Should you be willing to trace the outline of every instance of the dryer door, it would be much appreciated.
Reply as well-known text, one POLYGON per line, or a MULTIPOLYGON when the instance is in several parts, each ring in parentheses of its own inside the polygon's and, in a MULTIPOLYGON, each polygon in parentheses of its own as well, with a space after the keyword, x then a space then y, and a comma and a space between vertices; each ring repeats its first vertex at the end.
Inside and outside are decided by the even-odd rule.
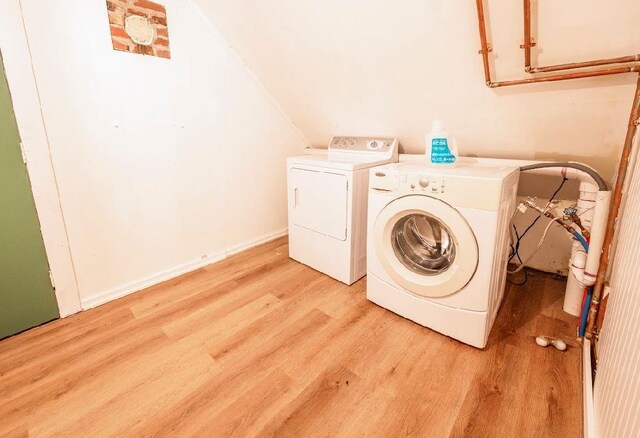
POLYGON ((475 273, 478 265, 478 245, 474 234, 466 220, 455 208, 440 200, 424 195, 409 195, 392 201, 384 208, 376 219, 373 238, 377 255, 390 277, 408 291, 416 295, 435 298, 447 296, 457 292, 467 285, 475 273))
POLYGON ((291 207, 290 211, 292 224, 333 238, 342 241, 346 240, 347 236, 348 202, 348 180, 346 175, 322 171, 315 171, 306 169, 292 168, 289 174, 289 186, 291 207))

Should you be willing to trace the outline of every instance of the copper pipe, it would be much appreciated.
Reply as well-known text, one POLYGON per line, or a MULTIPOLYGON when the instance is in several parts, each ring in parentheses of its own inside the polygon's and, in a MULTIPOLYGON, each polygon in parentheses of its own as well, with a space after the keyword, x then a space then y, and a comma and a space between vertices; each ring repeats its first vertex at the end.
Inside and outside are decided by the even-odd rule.
POLYGON ((623 196, 623 190, 629 165, 629 161, 633 147, 633 143, 638 127, 640 112, 640 75, 639 75, 636 89, 628 125, 627 133, 621 156, 610 209, 609 218, 604 239, 603 248, 600 265, 598 271, 590 308, 588 321, 586 329, 586 336, 589 340, 593 338, 595 324, 597 319, 600 301, 604 287, 605 279, 610 262, 610 255, 611 245, 615 234, 617 221, 621 203, 623 196))
POLYGON ((488 43, 485 20, 483 0, 476 0, 478 17, 479 29, 480 36, 481 42, 481 47, 480 52, 483 56, 483 62, 485 78, 485 83, 489 86, 491 82, 491 73, 488 54, 491 50, 488 43))
POLYGON ((581 234, 582 234, 585 239, 589 240, 591 234, 590 230, 586 228, 583 224, 581 219, 577 212, 573 212, 570 216, 571 221, 575 223, 580 229, 581 234))
MULTIPOLYGON (((517 80, 493 82, 491 79, 491 72, 489 60, 489 54, 492 50, 487 38, 486 24, 483 0, 476 0, 481 48, 479 52, 482 54, 486 85, 492 88, 521 85, 535 83, 559 81, 617 74, 635 72, 640 72, 640 64, 631 66, 583 72, 576 72, 559 75, 545 76, 517 80)), ((530 11, 530 1, 524 1, 525 9, 530 11)), ((525 46, 531 46, 525 42, 525 46)))
POLYGON ((491 82, 487 85, 492 88, 529 84, 535 83, 559 81, 573 79, 577 79, 625 73, 640 72, 640 64, 628 67, 621 67, 609 69, 570 73, 559 75, 537 77, 517 80, 507 81, 491 82))
MULTIPOLYGON (((594 327, 594 331, 595 333, 599 333, 602 327, 607 308, 608 301, 609 295, 607 295, 603 297, 599 306, 598 315, 597 313, 596 323, 594 327)), ((608 284, 606 284, 605 287, 608 287, 608 284)))
POLYGON ((525 70, 530 73, 541 73, 550 72, 573 69, 577 69, 614 64, 620 64, 636 62, 640 62, 640 54, 636 55, 590 61, 574 63, 562 64, 531 68, 527 69, 527 61, 525 55, 525 70))
POLYGON ((525 62, 525 71, 529 72, 531 68, 531 28, 531 5, 530 0, 524 0, 524 41, 523 45, 525 62))
POLYGON ((560 71, 585 68, 608 65, 640 62, 640 54, 620 57, 582 62, 561 64, 538 67, 531 67, 531 47, 535 47, 535 43, 532 44, 531 29, 531 0, 524 0, 523 8, 524 10, 524 43, 522 47, 525 52, 525 71, 529 73, 540 73, 560 71))

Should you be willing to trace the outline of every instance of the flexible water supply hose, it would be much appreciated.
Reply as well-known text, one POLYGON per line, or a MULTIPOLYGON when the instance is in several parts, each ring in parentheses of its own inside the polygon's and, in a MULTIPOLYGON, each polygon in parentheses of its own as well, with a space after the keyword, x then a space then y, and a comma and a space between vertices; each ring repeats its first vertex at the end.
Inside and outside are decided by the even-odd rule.
MULTIPOLYGON (((588 316, 588 312, 590 305, 594 289, 592 285, 588 289, 581 313, 579 331, 579 337, 584 337, 588 316)), ((587 253, 589 252, 589 245, 582 235, 576 231, 572 234, 581 244, 587 253)))
POLYGON ((589 311, 594 289, 594 285, 588 288, 587 294, 582 311, 580 322, 579 333, 579 338, 583 338, 585 334, 588 317, 589 311))
POLYGON ((589 246, 587 242, 583 236, 577 231, 574 231, 572 234, 578 241, 583 247, 586 253, 587 252, 588 254, 589 246))
POLYGON ((583 172, 589 175, 597 183, 599 190, 604 191, 609 191, 607 184, 597 171, 586 165, 580 163, 570 162, 550 162, 544 163, 537 163, 529 165, 523 166, 520 169, 520 171, 528 171, 536 169, 547 168, 572 168, 583 172))
POLYGON ((545 229, 534 251, 530 254, 528 258, 521 262, 519 266, 513 270, 506 270, 510 274, 514 274, 518 273, 525 268, 527 264, 531 261, 541 248, 550 230, 551 227, 555 222, 557 225, 558 221, 556 220, 551 220, 545 229))

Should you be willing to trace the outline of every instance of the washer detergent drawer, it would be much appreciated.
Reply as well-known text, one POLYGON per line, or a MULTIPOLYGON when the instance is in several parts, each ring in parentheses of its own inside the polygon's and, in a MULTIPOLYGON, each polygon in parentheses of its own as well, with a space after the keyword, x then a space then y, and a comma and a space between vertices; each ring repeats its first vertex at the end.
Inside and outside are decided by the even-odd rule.
POLYGON ((321 171, 315 171, 297 168, 291 168, 289 176, 289 185, 291 205, 291 224, 305 228, 341 241, 347 240, 348 195, 348 180, 345 175, 321 171))

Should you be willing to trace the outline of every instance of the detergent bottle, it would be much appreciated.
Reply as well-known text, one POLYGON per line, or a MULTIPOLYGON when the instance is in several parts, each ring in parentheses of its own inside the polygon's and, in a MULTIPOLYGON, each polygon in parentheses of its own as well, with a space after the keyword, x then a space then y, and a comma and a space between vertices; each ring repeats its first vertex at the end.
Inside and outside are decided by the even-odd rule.
POLYGON ((450 137, 444 128, 442 120, 434 120, 432 130, 426 137, 426 156, 427 166, 434 167, 453 167, 456 163, 458 155, 458 151, 456 142, 454 138, 450 137))

